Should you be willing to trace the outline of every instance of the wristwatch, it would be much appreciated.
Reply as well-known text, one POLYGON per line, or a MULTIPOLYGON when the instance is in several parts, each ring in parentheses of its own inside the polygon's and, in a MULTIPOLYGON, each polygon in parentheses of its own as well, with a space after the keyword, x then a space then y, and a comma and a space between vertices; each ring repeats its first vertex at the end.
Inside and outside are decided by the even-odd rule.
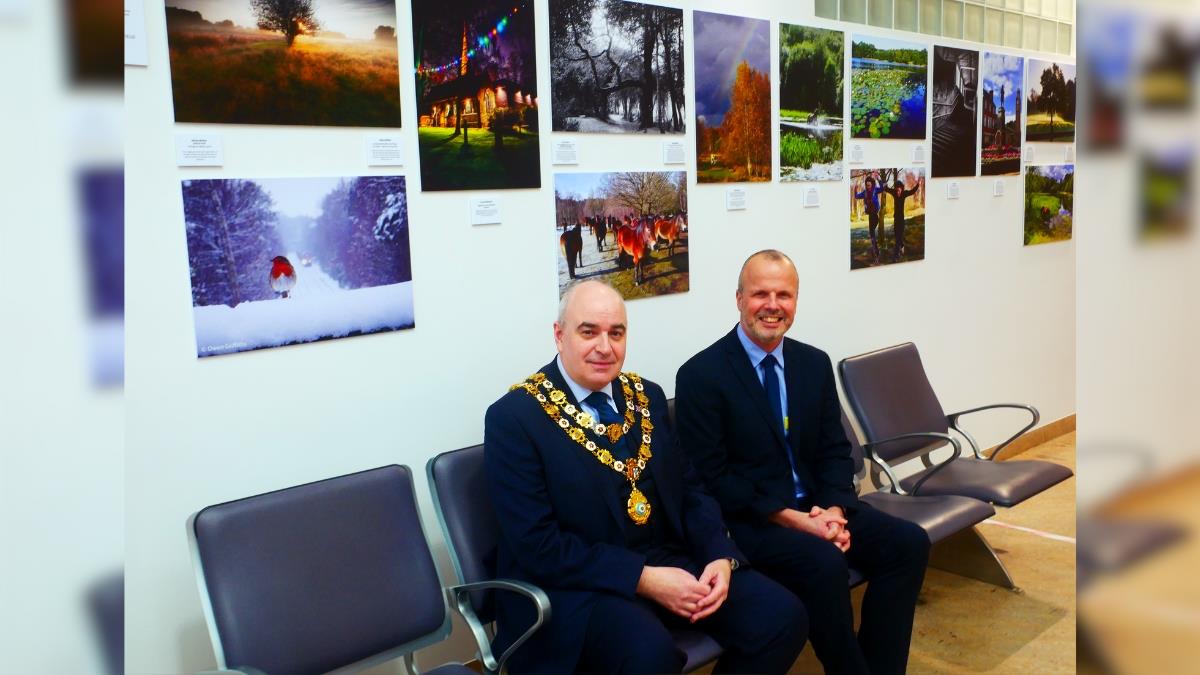
POLYGON ((731 573, 739 569, 740 565, 739 561, 735 558, 726 558, 730 564, 731 573))

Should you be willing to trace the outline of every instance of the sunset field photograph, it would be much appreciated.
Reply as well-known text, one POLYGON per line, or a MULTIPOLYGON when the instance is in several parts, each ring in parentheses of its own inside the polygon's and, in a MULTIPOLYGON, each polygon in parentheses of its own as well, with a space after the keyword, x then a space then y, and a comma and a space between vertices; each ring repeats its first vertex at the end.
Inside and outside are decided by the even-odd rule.
POLYGON ((167 0, 166 14, 175 122, 372 127, 399 127, 401 122, 395 4, 389 0, 167 0))

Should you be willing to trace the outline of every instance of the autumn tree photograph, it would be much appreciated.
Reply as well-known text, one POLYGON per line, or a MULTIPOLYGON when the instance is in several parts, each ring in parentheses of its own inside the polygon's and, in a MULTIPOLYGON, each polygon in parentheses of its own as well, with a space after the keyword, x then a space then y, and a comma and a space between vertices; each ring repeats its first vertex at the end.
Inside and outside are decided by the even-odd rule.
POLYGON ((398 46, 395 38, 396 10, 393 0, 167 0, 166 17, 175 122, 372 127, 400 127, 401 121, 399 86, 398 46))
POLYGON ((696 123, 698 183, 769 181, 771 177, 771 134, 769 21, 697 11, 694 15, 694 46, 696 69, 696 123))
POLYGON ((683 10, 620 0, 550 0, 550 47, 553 123, 553 131, 604 133, 641 133, 682 134, 685 130, 684 68, 683 57, 683 10))
POLYGON ((526 1, 477 0, 470 2, 446 2, 442 0, 412 0, 412 21, 418 118, 418 143, 423 191, 523 188, 540 187, 538 123, 540 103, 537 80, 533 2, 526 1))

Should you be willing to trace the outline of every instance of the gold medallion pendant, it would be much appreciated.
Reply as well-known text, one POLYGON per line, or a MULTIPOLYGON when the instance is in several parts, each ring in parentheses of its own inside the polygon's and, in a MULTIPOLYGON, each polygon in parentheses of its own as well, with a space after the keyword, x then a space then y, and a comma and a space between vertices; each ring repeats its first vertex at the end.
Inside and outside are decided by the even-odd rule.
POLYGON ((618 376, 626 406, 623 423, 600 424, 594 421, 591 415, 571 404, 565 392, 556 388, 553 382, 540 372, 515 385, 510 389, 523 389, 532 397, 554 423, 565 432, 568 438, 582 446, 603 465, 624 476, 630 483, 631 491, 627 504, 627 514, 636 525, 644 525, 651 517, 651 506, 644 494, 635 485, 653 456, 651 449, 653 425, 650 419, 650 401, 640 377, 634 373, 622 373, 618 376), (638 414, 641 418, 637 425, 642 433, 636 456, 624 461, 616 460, 610 451, 596 442, 606 440, 615 444, 634 426, 638 414), (595 440, 589 439, 588 434, 595 434, 595 440))
POLYGON ((627 501, 627 512, 632 521, 637 525, 644 525, 648 520, 651 514, 651 506, 644 494, 634 486, 627 501))

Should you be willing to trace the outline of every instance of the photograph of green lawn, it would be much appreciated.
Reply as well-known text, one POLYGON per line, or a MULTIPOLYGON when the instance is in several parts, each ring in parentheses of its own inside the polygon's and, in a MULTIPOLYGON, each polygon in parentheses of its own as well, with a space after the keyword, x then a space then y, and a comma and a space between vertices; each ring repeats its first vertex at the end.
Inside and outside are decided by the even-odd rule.
POLYGON ((412 0, 412 14, 418 118, 418 140, 422 191, 528 188, 540 187, 538 122, 539 104, 536 69, 533 3, 492 0, 447 3, 443 0, 412 0))
POLYGON ((1026 108, 1026 142, 1054 142, 1073 143, 1075 139, 1076 71, 1074 65, 1049 62, 1030 59, 1028 76, 1029 90, 1026 108))
POLYGON ((1031 245, 1068 240, 1072 238, 1073 218, 1073 183, 1074 165, 1032 166, 1027 167, 1025 177, 1024 222, 1024 245, 1031 245))

